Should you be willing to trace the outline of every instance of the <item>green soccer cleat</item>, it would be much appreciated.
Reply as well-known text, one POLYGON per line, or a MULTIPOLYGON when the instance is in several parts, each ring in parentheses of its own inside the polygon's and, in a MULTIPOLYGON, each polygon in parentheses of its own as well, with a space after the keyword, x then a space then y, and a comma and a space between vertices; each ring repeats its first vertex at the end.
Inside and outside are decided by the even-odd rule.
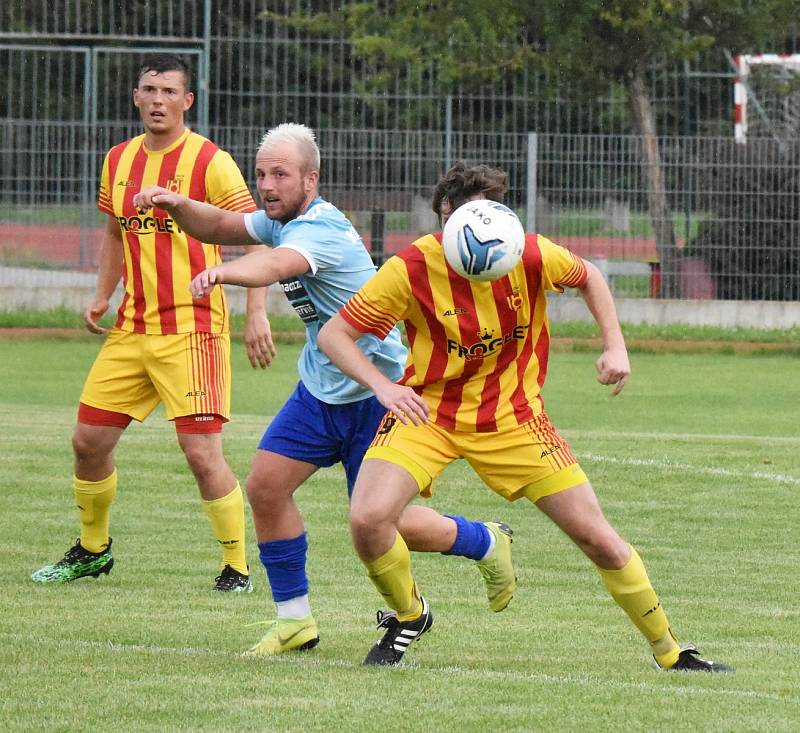
POLYGON ((259 642, 249 650, 244 653, 248 656, 275 656, 293 651, 303 651, 311 649, 319 643, 319 636, 318 627, 312 615, 299 619, 278 618, 270 624, 269 630, 259 642))
POLYGON ((489 605, 492 611, 499 612, 505 609, 512 599, 516 589, 516 576, 512 561, 512 554, 511 549, 513 532, 507 524, 499 522, 486 522, 485 525, 495 537, 495 546, 488 558, 477 562, 477 567, 485 582, 489 605))
POLYGON ((79 538, 73 547, 65 553, 64 557, 56 563, 44 566, 32 574, 31 578, 34 582, 45 583, 66 583, 80 578, 89 576, 97 578, 102 574, 108 574, 112 569, 114 562, 111 550, 112 539, 110 538, 106 549, 98 553, 92 553, 82 547, 79 538))

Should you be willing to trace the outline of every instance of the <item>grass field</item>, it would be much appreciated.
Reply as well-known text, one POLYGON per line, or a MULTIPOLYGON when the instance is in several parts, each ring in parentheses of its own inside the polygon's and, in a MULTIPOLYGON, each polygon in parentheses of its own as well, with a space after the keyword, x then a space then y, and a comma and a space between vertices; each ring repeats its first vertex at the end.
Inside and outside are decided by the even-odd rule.
MULTIPOLYGON (((520 590, 507 612, 489 613, 478 573, 467 560, 415 555, 416 576, 435 613, 435 625, 399 669, 363 669, 359 663, 378 635, 372 625, 379 601, 349 544, 343 474, 338 468, 321 471, 297 494, 309 531, 312 602, 323 640, 313 653, 272 660, 245 659, 239 654, 264 633, 255 623, 273 615, 251 530, 249 555, 258 585, 250 596, 228 597, 210 592, 218 554, 171 428, 159 413, 128 431, 117 452, 121 484, 111 520, 116 564, 111 575, 58 587, 38 587, 28 579, 32 570, 64 553, 78 532, 70 491, 71 453, 69 441, 81 384, 100 342, 95 339, 1 339, 3 384, 0 394, 0 506, 3 518, 0 606, 0 729, 12 731, 558 731, 700 730, 711 731, 796 731, 800 728, 798 575, 800 374, 796 354, 632 354, 633 380, 615 400, 594 381, 593 352, 554 353, 545 396, 549 412, 582 460, 613 523, 640 551, 680 640, 696 642, 705 655, 737 666, 735 675, 662 674, 651 668, 646 644, 606 594, 590 564, 529 503, 506 504, 479 485, 468 468, 457 463, 440 479, 432 505, 476 518, 507 520, 514 528, 520 590)), ((242 481, 262 427, 294 385, 297 346, 281 345, 278 361, 267 373, 250 371, 238 342, 235 346, 234 420, 225 430, 227 456, 242 481)))

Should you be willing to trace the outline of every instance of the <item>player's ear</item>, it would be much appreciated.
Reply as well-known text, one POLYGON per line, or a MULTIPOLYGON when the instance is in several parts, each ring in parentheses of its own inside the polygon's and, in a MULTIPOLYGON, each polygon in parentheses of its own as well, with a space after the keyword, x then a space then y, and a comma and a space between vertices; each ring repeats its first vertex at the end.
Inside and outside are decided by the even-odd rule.
POLYGON ((195 98, 193 92, 186 92, 184 96, 184 103, 183 110, 184 112, 190 109, 193 104, 195 98))
POLYGON ((319 170, 311 170, 306 176, 304 182, 304 189, 306 193, 309 193, 316 188, 319 178, 319 170))
POLYGON ((134 87, 132 91, 132 93, 133 103, 136 108, 139 108, 139 92, 138 87, 134 87))

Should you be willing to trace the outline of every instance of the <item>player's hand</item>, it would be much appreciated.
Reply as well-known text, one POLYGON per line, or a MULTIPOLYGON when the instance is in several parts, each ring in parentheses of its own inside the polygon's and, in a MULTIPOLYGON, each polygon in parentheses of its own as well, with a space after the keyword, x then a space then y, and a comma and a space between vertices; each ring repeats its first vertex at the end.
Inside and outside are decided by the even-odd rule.
POLYGON ((194 278, 190 284, 189 288, 192 295, 193 299, 199 299, 209 296, 215 286, 223 283, 220 265, 203 271, 194 278))
POLYGON ((183 197, 163 187, 157 186, 148 186, 133 196, 133 205, 142 212, 144 212, 156 206, 167 211, 172 211, 182 201, 183 197))
POLYGON ((389 383, 386 387, 375 392, 376 397, 381 404, 389 410, 404 424, 413 423, 414 425, 427 424, 428 420, 429 408, 425 400, 411 388, 393 383, 389 383))
POLYGON ((109 301, 104 298, 97 298, 86 307, 83 313, 83 317, 86 328, 91 332, 97 334, 103 334, 107 333, 108 329, 101 327, 97 322, 107 311, 109 307, 109 301))
POLYGON ((631 370, 627 351, 623 348, 607 349, 598 359, 596 363, 596 367, 598 372, 597 380, 602 384, 607 385, 615 385, 611 396, 616 396, 621 392, 628 380, 631 370))
POLYGON ((245 342, 247 354, 251 364, 254 369, 260 366, 263 370, 269 366, 276 355, 277 351, 272 339, 270 323, 265 312, 261 310, 257 312, 248 312, 246 320, 245 333, 245 342))

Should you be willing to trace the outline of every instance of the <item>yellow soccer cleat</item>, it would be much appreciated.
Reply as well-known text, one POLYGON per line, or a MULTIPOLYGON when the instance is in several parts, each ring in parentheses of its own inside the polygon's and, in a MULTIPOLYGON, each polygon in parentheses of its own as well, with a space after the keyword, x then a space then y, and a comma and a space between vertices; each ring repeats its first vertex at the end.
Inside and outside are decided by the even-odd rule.
POLYGON ((319 636, 318 627, 312 615, 299 619, 279 618, 272 622, 268 631, 258 643, 244 654, 248 656, 275 656, 293 651, 303 651, 311 649, 319 643, 319 636))
POLYGON ((488 558, 477 562, 477 567, 485 582, 487 595, 491 610, 499 612, 505 609, 512 599, 516 589, 516 576, 512 561, 512 554, 511 549, 513 532, 507 524, 499 522, 486 522, 485 525, 495 537, 495 546, 488 558))

